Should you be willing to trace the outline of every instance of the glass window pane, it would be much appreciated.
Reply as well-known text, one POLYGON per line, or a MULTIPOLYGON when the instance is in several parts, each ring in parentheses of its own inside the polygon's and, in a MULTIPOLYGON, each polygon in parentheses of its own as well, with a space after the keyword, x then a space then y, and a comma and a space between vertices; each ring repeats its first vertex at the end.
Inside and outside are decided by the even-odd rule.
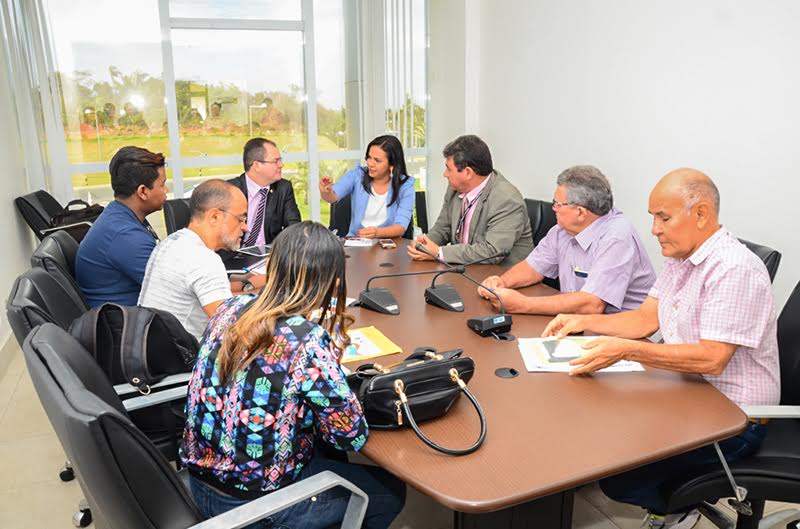
MULTIPOLYGON (((342 175, 351 169, 357 164, 360 163, 359 160, 321 160, 319 164, 319 171, 320 179, 324 176, 328 176, 332 178, 334 182, 339 180, 342 175)), ((330 224, 330 204, 320 198, 320 222, 326 226, 330 224)), ((339 234, 343 236, 346 234, 339 234)))
MULTIPOLYGON (((75 197, 86 201, 91 204, 100 204, 105 206, 114 199, 113 191, 110 184, 110 175, 107 171, 100 173, 82 173, 72 175, 73 186, 75 197)), ((147 218, 161 239, 166 238, 166 227, 162 210, 151 214, 147 218)), ((170 199, 174 198, 173 189, 172 170, 167 167, 166 174, 168 191, 167 198, 170 199)))
POLYGON ((409 175, 415 177, 415 189, 418 191, 426 189, 427 181, 427 157, 409 157, 406 162, 409 175))
POLYGON ((194 157, 205 155, 240 155, 247 139, 254 136, 264 136, 276 142, 282 151, 298 152, 307 150, 302 39, 302 32, 227 30, 173 30, 172 35, 182 157, 194 157))
POLYGON ((411 0, 403 2, 385 2, 385 30, 384 39, 385 65, 386 131, 397 136, 406 148, 417 148, 426 146, 426 122, 427 92, 425 75, 427 43, 425 13, 425 0, 411 0))
POLYGON ((69 163, 107 161, 121 146, 133 144, 168 155, 168 151, 159 23, 157 1, 150 0, 137 3, 136 9, 130 9, 129 3, 121 0, 108 0, 100 3, 87 0, 59 2, 51 0, 46 3, 53 37, 56 67, 69 163), (125 23, 114 23, 123 11, 125 15, 125 23))
POLYGON ((252 0, 240 3, 223 0, 169 0, 170 16, 178 18, 210 18, 233 19, 262 19, 285 20, 301 20, 301 0, 252 0))
POLYGON ((412 38, 411 47, 412 61, 410 74, 412 78, 412 101, 414 116, 414 126, 412 132, 412 147, 426 147, 427 80, 426 76, 427 42, 425 10, 425 0, 411 0, 412 16, 412 38))
MULTIPOLYGON (((283 168, 283 178, 292 181, 296 201, 303 220, 311 219, 308 190, 308 175, 309 171, 307 162, 286 162, 283 168)), ((189 196, 192 189, 201 183, 212 178, 219 178, 225 180, 239 176, 243 170, 242 165, 231 165, 227 166, 212 166, 188 168, 183 169, 183 178, 185 191, 185 196, 189 196)))
POLYGON ((349 150, 360 148, 360 93, 362 84, 358 61, 358 40, 356 3, 351 0, 314 0, 315 55, 317 95, 318 146, 320 151, 349 150))

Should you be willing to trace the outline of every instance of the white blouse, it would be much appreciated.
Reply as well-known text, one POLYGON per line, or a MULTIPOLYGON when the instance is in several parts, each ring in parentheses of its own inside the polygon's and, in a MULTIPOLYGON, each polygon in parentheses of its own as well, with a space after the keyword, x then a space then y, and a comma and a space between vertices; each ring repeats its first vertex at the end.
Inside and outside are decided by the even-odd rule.
POLYGON ((388 214, 387 204, 388 194, 388 189, 385 194, 381 195, 374 194, 374 192, 369 195, 369 198, 361 224, 365 227, 377 227, 381 226, 386 222, 388 214))

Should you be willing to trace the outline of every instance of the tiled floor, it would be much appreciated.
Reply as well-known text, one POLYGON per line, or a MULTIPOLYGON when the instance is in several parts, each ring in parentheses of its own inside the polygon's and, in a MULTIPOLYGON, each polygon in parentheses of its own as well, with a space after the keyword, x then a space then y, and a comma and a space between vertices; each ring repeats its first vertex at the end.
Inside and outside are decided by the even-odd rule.
MULTIPOLYGON (((0 529, 67 529, 72 527, 71 518, 82 495, 77 482, 63 483, 58 479, 58 471, 64 461, 64 455, 36 395, 19 351, 0 382, 0 486, 0 529)), ((581 488, 576 495, 573 519, 574 529, 632 529, 640 527, 643 512, 638 508, 614 502, 606 498, 596 485, 592 484, 581 488)), ((452 521, 452 513, 423 495, 410 489, 406 508, 393 525, 391 529, 450 529, 452 521)), ((713 524, 702 518, 696 529, 713 529, 713 524)), ((785 508, 787 504, 771 503, 767 505, 767 512, 785 508)))

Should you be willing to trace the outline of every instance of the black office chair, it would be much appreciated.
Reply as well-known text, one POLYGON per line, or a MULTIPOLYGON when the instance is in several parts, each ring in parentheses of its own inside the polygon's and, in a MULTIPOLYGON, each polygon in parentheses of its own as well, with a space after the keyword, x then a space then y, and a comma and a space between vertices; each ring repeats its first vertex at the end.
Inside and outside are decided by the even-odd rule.
MULTIPOLYGON (((555 213, 552 208, 552 202, 526 198, 524 200, 530 221, 534 247, 537 246, 547 233, 557 222, 555 213)), ((544 278, 543 283, 560 291, 560 283, 558 278, 544 278)))
POLYGON ((167 234, 173 233, 188 226, 190 221, 191 214, 190 209, 190 201, 186 198, 180 198, 166 201, 164 205, 164 216, 167 234))
POLYGON ((552 202, 526 198, 524 199, 531 225, 534 246, 536 246, 552 227, 556 225, 556 218, 555 213, 552 208, 552 202))
POLYGON ((338 236, 345 237, 349 231, 351 212, 351 198, 349 194, 335 203, 331 204, 329 229, 333 230, 335 229, 338 236))
POLYGON ((421 229, 422 233, 427 233, 429 228, 427 210, 426 195, 426 191, 416 191, 415 196, 416 225, 421 229))
POLYGON ((88 307, 78 292, 73 291, 67 286, 43 268, 35 267, 21 274, 15 281, 6 303, 7 316, 13 332, 17 341, 21 346, 28 334, 37 326, 47 322, 56 324, 64 330, 68 330, 73 321, 87 311, 88 307))
MULTIPOLYGON (((752 515, 738 514, 736 529, 754 529, 758 527, 783 527, 800 520, 800 514, 797 510, 783 511, 763 516, 765 500, 797 503, 800 499, 800 411, 800 387, 797 383, 800 378, 800 282, 790 296, 779 317, 777 334, 780 358, 781 390, 781 406, 762 406, 744 407, 749 416, 771 418, 766 437, 760 448, 751 456, 729 464, 737 485, 748 489, 747 497, 752 509, 752 515)), ((669 512, 678 512, 699 504, 702 513, 720 528, 732 528, 734 523, 712 504, 721 498, 733 495, 732 485, 720 465, 700 468, 667 487, 664 492, 668 497, 669 512)))
POLYGON ((45 237, 34 251, 31 257, 31 266, 45 269, 59 280, 70 292, 74 292, 83 302, 88 307, 82 292, 75 279, 75 263, 79 245, 68 233, 61 231, 52 233, 45 237))
POLYGON ((44 190, 38 190, 32 193, 16 198, 15 203, 17 209, 40 241, 50 233, 57 231, 65 231, 80 242, 92 225, 88 220, 60 227, 52 227, 51 220, 55 215, 62 212, 64 208, 54 197, 44 190))
MULTIPOLYGON (((88 306, 79 291, 74 289, 67 279, 57 277, 41 267, 34 267, 21 275, 16 279, 6 303, 7 318, 17 341, 21 347, 31 330, 44 323, 53 323, 67 331, 73 321, 88 310, 88 306)), ((68 460, 59 472, 60 480, 67 482, 75 478, 68 460)))
POLYGON ((99 526, 120 529, 183 529, 191 527, 199 529, 216 529, 240 527, 267 517, 285 508, 337 486, 347 488, 352 495, 341 527, 360 528, 368 501, 367 496, 354 485, 330 472, 325 472, 282 489, 205 522, 182 478, 128 418, 125 407, 119 400, 109 382, 92 358, 73 338, 55 325, 46 324, 33 331, 22 347, 35 388, 60 441, 74 463, 79 482, 99 526))
POLYGON ((778 270, 782 255, 780 252, 772 248, 748 241, 743 239, 738 240, 759 257, 764 263, 767 269, 771 282, 773 282, 778 270))

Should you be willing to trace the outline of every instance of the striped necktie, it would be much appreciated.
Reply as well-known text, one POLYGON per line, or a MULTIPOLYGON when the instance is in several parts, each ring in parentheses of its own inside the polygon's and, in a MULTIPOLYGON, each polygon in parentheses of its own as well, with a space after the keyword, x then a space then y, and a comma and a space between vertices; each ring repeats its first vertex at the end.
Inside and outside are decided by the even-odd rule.
POLYGON ((260 231, 261 231, 264 219, 265 209, 269 187, 259 189, 259 193, 260 201, 254 222, 250 227, 250 233, 246 240, 244 241, 243 246, 251 246, 255 245, 260 231))

